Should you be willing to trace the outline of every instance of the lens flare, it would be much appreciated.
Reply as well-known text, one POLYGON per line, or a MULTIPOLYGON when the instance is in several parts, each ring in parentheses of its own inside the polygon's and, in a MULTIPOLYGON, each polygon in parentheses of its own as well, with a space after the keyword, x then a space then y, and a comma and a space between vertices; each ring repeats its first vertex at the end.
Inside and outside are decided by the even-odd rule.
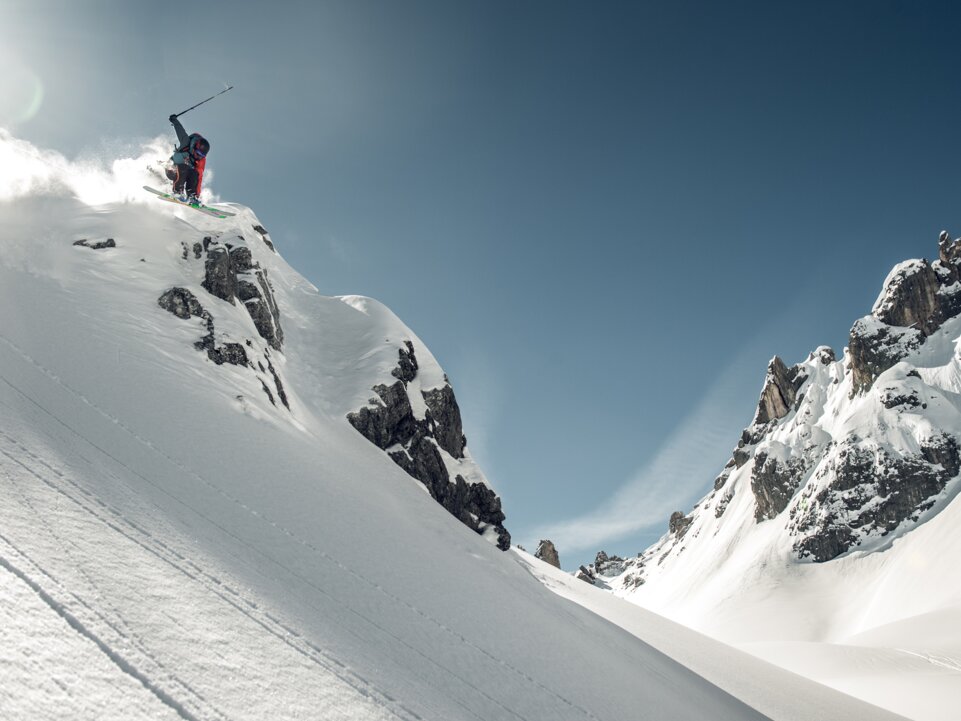
POLYGON ((44 87, 42 81, 37 74, 28 67, 18 62, 7 62, 4 68, 0 96, 0 125, 12 126, 26 122, 35 117, 39 112, 44 100, 44 87))

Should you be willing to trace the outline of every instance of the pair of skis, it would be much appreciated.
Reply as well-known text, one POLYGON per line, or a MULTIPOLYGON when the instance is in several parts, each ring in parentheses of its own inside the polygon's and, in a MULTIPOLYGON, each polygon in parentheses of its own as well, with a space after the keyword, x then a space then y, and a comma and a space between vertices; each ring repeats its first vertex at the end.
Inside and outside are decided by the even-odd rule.
POLYGON ((192 208, 200 212, 210 216, 222 219, 234 216, 236 214, 221 210, 199 203, 189 203, 172 194, 144 185, 144 189, 154 194, 163 200, 192 208))

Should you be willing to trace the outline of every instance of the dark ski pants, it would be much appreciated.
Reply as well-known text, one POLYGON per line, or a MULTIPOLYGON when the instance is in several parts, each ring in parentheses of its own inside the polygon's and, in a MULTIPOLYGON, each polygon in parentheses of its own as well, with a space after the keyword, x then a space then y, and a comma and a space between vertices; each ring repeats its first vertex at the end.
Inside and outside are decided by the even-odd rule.
POLYGON ((195 168, 185 164, 179 164, 167 172, 168 176, 173 182, 173 191, 178 194, 185 192, 189 195, 196 195, 199 178, 199 174, 195 168))

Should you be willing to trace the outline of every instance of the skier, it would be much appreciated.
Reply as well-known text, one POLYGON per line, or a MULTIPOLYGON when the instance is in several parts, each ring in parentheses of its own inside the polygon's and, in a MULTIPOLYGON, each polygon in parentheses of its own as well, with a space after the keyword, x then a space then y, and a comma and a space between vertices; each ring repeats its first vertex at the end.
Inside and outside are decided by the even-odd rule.
POLYGON ((182 196, 182 199, 191 204, 200 204, 199 198, 207 154, 210 148, 209 142, 198 133, 187 134, 177 115, 168 116, 178 135, 178 142, 174 153, 170 159, 174 165, 166 169, 166 175, 172 181, 174 194, 182 196))

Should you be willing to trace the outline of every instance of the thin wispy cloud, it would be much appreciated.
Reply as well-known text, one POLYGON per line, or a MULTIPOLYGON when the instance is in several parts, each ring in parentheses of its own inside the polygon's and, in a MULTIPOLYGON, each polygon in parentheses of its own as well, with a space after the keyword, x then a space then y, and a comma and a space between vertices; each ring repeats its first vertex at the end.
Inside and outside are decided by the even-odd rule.
MULTIPOLYGON (((775 329, 795 327, 798 319, 818 311, 820 302, 827 303, 821 278, 814 273, 785 305, 783 312, 745 341, 737 355, 718 374, 709 390, 677 426, 654 456, 640 468, 616 491, 595 508, 575 517, 541 525, 519 535, 528 543, 536 544, 539 539, 550 538, 562 552, 595 551, 610 543, 653 526, 666 530, 670 513, 680 510, 687 512, 695 501, 709 491, 715 478, 730 455, 737 441, 739 432, 750 420, 750 415, 761 390, 765 362, 778 352, 770 343, 775 329), (744 368, 757 368, 757 374, 744 374, 744 368)), ((800 358, 788 358, 787 363, 798 362, 800 358)))
POLYGON ((669 513, 686 507, 694 495, 706 490, 736 442, 736 429, 744 424, 744 387, 738 383, 738 370, 750 353, 742 353, 718 377, 711 389, 683 420, 652 459, 636 472, 617 492, 596 508, 580 516, 536 528, 527 535, 532 539, 549 538, 563 551, 597 550, 606 542, 610 542, 656 524, 662 524, 666 529, 669 513))

